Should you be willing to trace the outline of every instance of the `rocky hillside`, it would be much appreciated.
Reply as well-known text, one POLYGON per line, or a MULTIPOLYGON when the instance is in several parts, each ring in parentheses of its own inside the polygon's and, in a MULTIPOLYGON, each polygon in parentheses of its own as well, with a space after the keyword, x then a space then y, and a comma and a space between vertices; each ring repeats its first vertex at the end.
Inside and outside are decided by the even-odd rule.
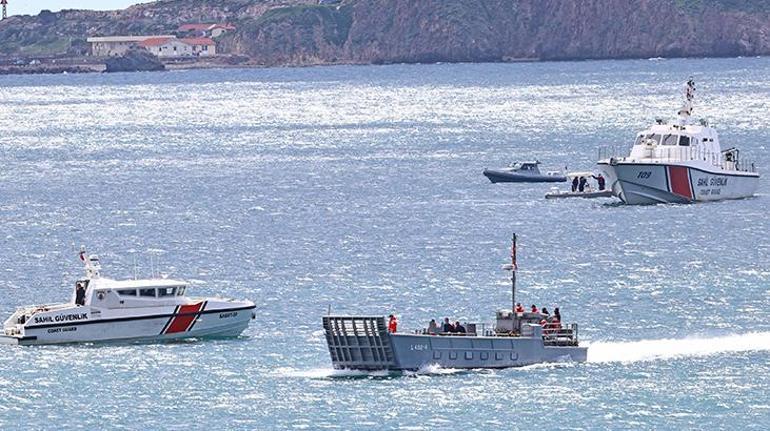
POLYGON ((510 61, 520 59, 561 60, 567 59, 761 55, 770 55, 770 2, 763 0, 390 0, 344 0, 338 4, 322 5, 312 0, 163 0, 118 11, 104 12, 80 11, 44 12, 37 16, 17 16, 0 22, 0 55, 68 53, 86 53, 85 37, 100 35, 172 33, 180 23, 228 21, 235 24, 239 30, 220 38, 218 50, 249 57, 252 64, 289 65, 349 63, 510 61))

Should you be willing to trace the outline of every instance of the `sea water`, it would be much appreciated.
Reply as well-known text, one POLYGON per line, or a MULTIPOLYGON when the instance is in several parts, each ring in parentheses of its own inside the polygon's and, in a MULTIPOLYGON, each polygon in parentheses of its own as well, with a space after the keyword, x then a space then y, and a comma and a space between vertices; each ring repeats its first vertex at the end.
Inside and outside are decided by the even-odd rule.
POLYGON ((32 347, 0 346, 0 428, 38 429, 583 429, 770 428, 770 247, 768 209, 770 121, 770 58, 498 64, 351 66, 288 69, 234 69, 125 74, 0 77, 0 314, 4 320, 18 306, 69 300, 82 268, 76 256, 81 243, 100 256, 105 276, 117 278, 157 275, 190 280, 190 295, 248 298, 257 303, 256 318, 240 338, 156 344, 105 344, 32 347), (494 371, 455 371, 431 367, 404 374, 333 371, 320 325, 325 312, 399 316, 403 331, 424 327, 431 318, 490 322, 496 309, 510 306, 509 274, 499 268, 508 261, 511 233, 519 234, 518 299, 526 305, 560 307, 564 320, 578 323, 581 342, 589 346, 589 363, 564 363, 494 371), (544 169, 591 170, 599 147, 629 148, 636 132, 660 117, 672 117, 681 104, 682 85, 690 75, 697 83, 695 117, 706 117, 720 131, 723 148, 735 146, 763 172, 756 198, 690 205, 622 206, 610 200, 544 200, 549 184, 490 184, 481 170, 519 160, 541 160, 544 169))

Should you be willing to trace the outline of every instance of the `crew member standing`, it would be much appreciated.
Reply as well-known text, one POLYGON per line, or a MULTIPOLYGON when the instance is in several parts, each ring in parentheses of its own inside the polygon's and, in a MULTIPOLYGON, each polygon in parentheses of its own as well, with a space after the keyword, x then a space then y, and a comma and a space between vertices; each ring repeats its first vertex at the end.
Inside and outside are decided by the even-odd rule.
POLYGON ((602 175, 601 173, 597 175, 599 176, 592 176, 593 178, 597 180, 598 185, 598 189, 601 191, 605 190, 606 183, 605 179, 602 175))
POLYGON ((397 325, 398 323, 396 318, 392 313, 390 316, 389 314, 388 331, 391 333, 396 333, 397 331, 397 325))
POLYGON ((85 304, 85 295, 86 293, 85 288, 81 282, 77 282, 76 284, 75 299, 75 304, 80 306, 84 306, 85 304))

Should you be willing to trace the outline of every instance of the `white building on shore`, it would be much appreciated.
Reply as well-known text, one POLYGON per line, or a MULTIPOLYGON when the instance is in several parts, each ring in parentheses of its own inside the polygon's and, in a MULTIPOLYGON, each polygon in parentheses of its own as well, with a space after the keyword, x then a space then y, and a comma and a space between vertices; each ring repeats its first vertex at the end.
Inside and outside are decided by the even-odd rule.
POLYGON ((86 38, 91 45, 91 56, 115 56, 122 55, 132 47, 143 47, 158 57, 216 56, 216 44, 212 39, 203 37, 193 38, 177 38, 173 35, 152 35, 148 36, 122 36, 96 37, 86 38))
POLYGON ((130 47, 138 46, 142 42, 149 39, 160 38, 173 38, 176 36, 170 35, 148 35, 144 36, 119 36, 97 37, 90 37, 86 39, 90 46, 90 53, 94 56, 114 56, 123 55, 130 47))
POLYGON ((208 38, 188 38, 178 39, 173 37, 171 38, 153 38, 142 41, 139 45, 143 47, 153 54, 159 57, 184 57, 193 56, 197 57, 204 56, 212 56, 216 54, 216 47, 214 41, 208 38))

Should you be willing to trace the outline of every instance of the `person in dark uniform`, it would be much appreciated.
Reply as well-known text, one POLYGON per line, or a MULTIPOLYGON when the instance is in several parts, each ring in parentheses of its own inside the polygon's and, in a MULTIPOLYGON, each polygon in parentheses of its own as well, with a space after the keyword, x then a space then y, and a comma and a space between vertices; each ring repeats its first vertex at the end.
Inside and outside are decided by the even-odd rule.
POLYGON ((449 321, 448 317, 444 319, 444 323, 442 328, 442 332, 446 333, 450 333, 454 332, 454 330, 453 326, 449 321))
POLYGON ((455 328, 455 332, 458 333, 464 334, 466 333, 466 329, 461 325, 459 321, 457 321, 454 326, 455 328))
POLYGON ((75 293, 76 295, 75 300, 75 304, 78 305, 83 306, 85 303, 85 287, 80 282, 76 282, 76 289, 75 293))
POLYGON ((580 177, 579 180, 578 191, 580 192, 584 192, 587 181, 585 177, 580 177))
POLYGON ((605 179, 602 175, 601 173, 597 176, 592 176, 593 178, 597 180, 598 185, 598 189, 601 191, 605 190, 606 183, 605 179))
POLYGON ((578 177, 574 177, 572 181, 572 184, 571 188, 572 192, 578 191, 577 190, 579 181, 578 177))

